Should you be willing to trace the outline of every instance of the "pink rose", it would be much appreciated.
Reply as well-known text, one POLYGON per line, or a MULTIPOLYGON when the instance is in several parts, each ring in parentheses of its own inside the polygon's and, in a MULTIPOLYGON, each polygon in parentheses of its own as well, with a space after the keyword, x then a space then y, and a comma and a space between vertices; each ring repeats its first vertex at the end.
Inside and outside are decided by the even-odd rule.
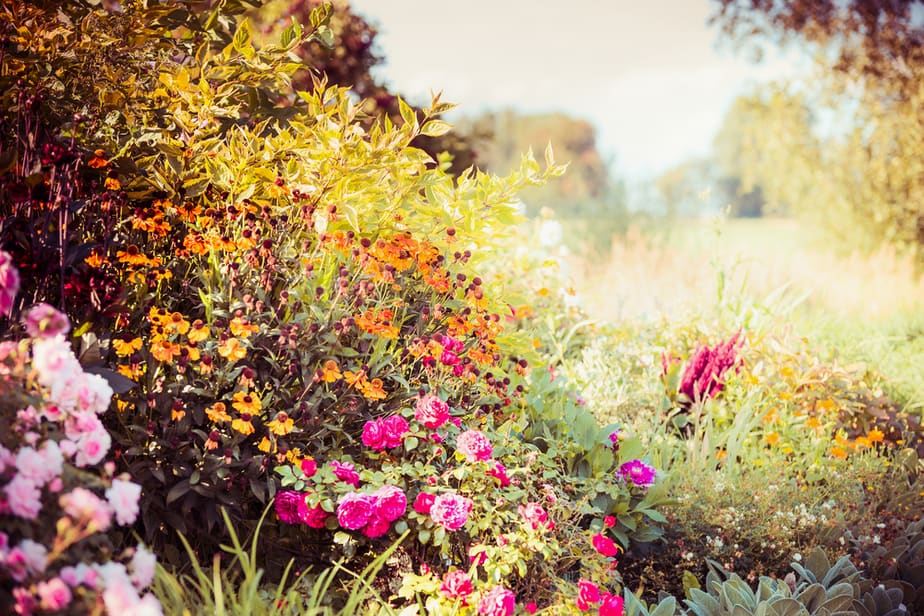
POLYGON ((415 512, 424 515, 429 515, 430 512, 435 499, 435 495, 424 492, 419 492, 413 505, 415 512))
POLYGON ((448 366, 456 366, 460 361, 459 357, 454 353, 448 350, 444 350, 441 355, 440 360, 441 363, 448 366))
POLYGON ((465 571, 455 569, 446 573, 442 581, 439 592, 449 599, 461 599, 464 601, 473 592, 473 588, 471 580, 469 576, 465 571))
POLYGON ((585 611, 589 609, 590 605, 600 601, 600 595, 599 588, 591 581, 581 578, 578 583, 578 595, 576 599, 576 605, 581 611, 585 611))
POLYGON ((513 592, 500 585, 494 587, 484 595, 482 597, 478 605, 478 614, 482 616, 511 616, 515 611, 516 598, 513 592))
POLYGON ((19 474, 30 479, 38 486, 42 486, 61 474, 63 467, 63 457, 56 442, 47 440, 40 451, 30 447, 22 447, 17 453, 15 460, 16 467, 19 474))
POLYGON ((508 476, 506 467, 500 462, 495 462, 494 468, 491 468, 486 471, 486 475, 491 476, 498 480, 501 487, 505 487, 509 486, 511 482, 508 476))
POLYGON ((364 445, 378 451, 383 451, 386 447, 386 438, 385 429, 380 419, 375 419, 365 423, 362 434, 362 441, 364 445))
POLYGON ((622 597, 618 595, 606 593, 603 593, 602 600, 599 610, 599 616, 624 616, 624 601, 622 597))
POLYGON ((309 478, 315 475, 317 471, 317 464, 315 460, 311 458, 304 458, 300 464, 300 468, 307 478, 309 478))
POLYGON ((352 530, 360 529, 368 523, 373 514, 375 501, 371 495, 354 492, 349 492, 340 497, 338 504, 337 513, 338 521, 341 527, 352 530))
POLYGON ((430 509, 430 517, 437 523, 441 525, 448 530, 457 530, 466 524, 468 516, 473 506, 473 501, 466 497, 453 493, 447 493, 436 496, 430 509))
POLYGON ((323 509, 320 505, 313 507, 308 507, 306 500, 303 497, 298 504, 298 516, 301 521, 310 527, 319 529, 326 527, 326 521, 329 516, 328 512, 323 509))
POLYGON ((475 430, 466 430, 457 436, 456 441, 456 449, 465 456, 469 462, 484 461, 490 460, 492 455, 492 445, 490 441, 482 432, 475 430))
POLYGON ((386 485, 379 488, 373 495, 375 499, 374 507, 376 515, 388 522, 394 521, 404 515, 407 507, 407 499, 403 490, 396 486, 390 485, 386 485))
POLYGON ((448 404, 435 395, 427 395, 420 398, 417 403, 415 411, 415 419, 429 429, 436 429, 442 426, 450 417, 448 404))
POLYGON ((68 317, 47 303, 39 303, 28 310, 23 321, 28 335, 33 338, 40 338, 51 337, 61 334, 66 334, 70 329, 70 325, 68 317))
POLYGON ((334 474, 340 481, 358 487, 360 482, 359 476, 353 464, 348 462, 331 461, 331 466, 334 474))
POLYGON ((597 552, 606 557, 614 557, 618 555, 619 549, 616 545, 613 540, 600 533, 598 533, 592 537, 592 545, 597 552))
POLYGON ((300 492, 289 490, 281 490, 275 495, 274 507, 278 517, 283 523, 292 525, 301 522, 299 514, 299 507, 304 505, 304 495, 300 492))
POLYGON ((147 587, 152 583, 155 574, 156 564, 156 558, 155 554, 147 549, 143 544, 139 544, 136 548, 134 553, 130 562, 130 567, 132 571, 131 579, 136 588, 140 590, 147 587))
POLYGON ((87 522, 92 532, 104 532, 109 529, 111 523, 112 511, 107 503, 90 491, 82 487, 78 487, 59 497, 59 504, 66 514, 76 522, 87 522))
POLYGON ((137 518, 139 511, 139 506, 138 502, 141 494, 141 485, 132 482, 118 479, 112 481, 111 487, 106 490, 105 494, 110 506, 114 512, 116 520, 119 525, 129 525, 134 523, 137 518))
POLYGON ((533 529, 537 529, 541 525, 547 521, 548 517, 547 513, 542 506, 537 503, 529 502, 525 505, 520 505, 517 509, 526 522, 530 524, 533 529))
POLYGON ((72 599, 72 593, 66 584, 60 578, 56 577, 46 581, 39 582, 36 588, 40 606, 43 610, 52 611, 58 611, 62 610, 69 605, 72 599))
POLYGON ((74 460, 75 466, 81 467, 98 464, 108 452, 111 445, 111 437, 108 431, 103 429, 83 434, 78 441, 77 453, 74 460))
POLYGON ((31 478, 18 474, 5 486, 9 509, 12 514, 25 519, 35 520, 42 508, 41 501, 41 493, 39 488, 31 478))
POLYGON ((382 421, 385 434, 385 439, 386 447, 391 448, 397 447, 402 444, 404 436, 409 430, 409 425, 405 418, 399 415, 394 415, 382 421))
POLYGON ((19 290, 20 282, 18 271, 14 265, 11 255, 5 251, 0 251, 0 316, 9 315, 13 306, 16 296, 19 290))
POLYGON ((366 537, 375 538, 382 536, 387 533, 390 527, 390 522, 373 513, 365 527, 363 529, 363 533, 366 537))

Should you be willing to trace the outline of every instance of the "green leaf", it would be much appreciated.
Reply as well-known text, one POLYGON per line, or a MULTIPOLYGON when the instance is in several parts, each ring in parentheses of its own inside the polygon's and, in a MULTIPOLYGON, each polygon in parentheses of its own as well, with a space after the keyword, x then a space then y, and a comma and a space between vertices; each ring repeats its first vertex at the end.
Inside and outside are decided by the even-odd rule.
POLYGON ((252 50, 251 42, 252 38, 250 30, 250 22, 248 18, 244 18, 240 23, 234 35, 232 43, 235 50, 244 54, 246 49, 252 50))
POLYGON ((423 135, 433 137, 438 137, 450 132, 453 126, 444 121, 435 119, 427 122, 421 127, 420 134, 423 135))
POLYGON ((183 479, 183 480, 174 485, 168 492, 166 498, 166 504, 169 505, 185 495, 191 489, 190 483, 188 479, 183 479))
POLYGON ((419 438, 412 436, 405 438, 403 444, 405 451, 409 452, 417 448, 419 444, 419 438))

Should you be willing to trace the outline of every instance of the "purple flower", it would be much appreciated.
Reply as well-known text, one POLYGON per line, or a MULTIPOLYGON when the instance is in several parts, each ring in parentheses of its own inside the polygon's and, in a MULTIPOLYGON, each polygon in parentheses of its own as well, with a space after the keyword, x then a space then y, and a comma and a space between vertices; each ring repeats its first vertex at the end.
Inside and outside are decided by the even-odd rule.
POLYGON ((637 459, 622 464, 617 472, 617 476, 626 482, 630 482, 639 487, 648 489, 655 481, 657 473, 656 469, 637 459))
POLYGON ((4 251, 0 250, 0 316, 8 315, 12 309, 15 298, 19 290, 20 282, 19 274, 13 263, 11 255, 4 251))
POLYGON ((718 344, 713 348, 706 346, 699 346, 690 359, 682 374, 679 392, 695 402, 706 398, 713 397, 723 390, 726 373, 738 364, 739 358, 737 352, 738 348, 742 342, 739 331, 726 341, 718 344))
POLYGON ((290 490, 281 490, 276 495, 274 505, 276 513, 281 521, 287 524, 293 525, 301 522, 301 518, 299 514, 300 504, 304 504, 304 497, 302 493, 290 490))

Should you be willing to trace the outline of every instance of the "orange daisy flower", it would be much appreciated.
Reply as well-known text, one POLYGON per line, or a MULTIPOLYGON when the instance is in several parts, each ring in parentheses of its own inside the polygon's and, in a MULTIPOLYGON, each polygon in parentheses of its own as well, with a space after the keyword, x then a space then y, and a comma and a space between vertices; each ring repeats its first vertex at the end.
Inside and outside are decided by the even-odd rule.
POLYGON ((332 383, 342 378, 342 376, 338 364, 332 360, 327 360, 324 364, 322 368, 321 381, 328 383, 332 383))
POLYGON ((221 422, 230 421, 231 417, 227 412, 225 403, 220 401, 215 403, 206 409, 206 416, 213 422, 221 422))
POLYGON ((150 350, 152 356, 159 361, 166 363, 171 363, 175 357, 180 356, 180 346, 165 339, 155 340, 151 345, 150 350))
POLYGON ((257 413, 262 407, 262 400, 257 396, 244 391, 234 393, 232 405, 235 409, 242 413, 257 413))
POLYGON ((209 329, 201 319, 197 319, 191 323, 191 328, 188 333, 188 341, 195 343, 201 342, 207 339, 209 335, 209 329))
POLYGON ((288 416, 286 412, 279 412, 272 421, 268 422, 267 426, 273 434, 280 436, 286 435, 290 433, 294 430, 294 420, 288 416))
POLYGON ((246 320, 241 317, 236 317, 229 323, 230 330, 233 335, 243 338, 248 338, 250 335, 259 331, 259 327, 255 325, 249 324, 246 320))
POLYGON ((254 433, 254 428, 251 422, 253 416, 249 413, 242 413, 241 417, 233 420, 232 423, 232 428, 242 434, 246 436, 254 433))
POLYGON ((219 344, 219 354, 224 357, 232 361, 240 360, 246 357, 247 351, 246 349, 237 338, 229 338, 219 344))
POLYGON ((142 345, 142 341, 140 337, 137 337, 131 340, 113 339, 112 344, 113 348, 118 356, 123 357, 131 355, 135 351, 139 350, 142 345))

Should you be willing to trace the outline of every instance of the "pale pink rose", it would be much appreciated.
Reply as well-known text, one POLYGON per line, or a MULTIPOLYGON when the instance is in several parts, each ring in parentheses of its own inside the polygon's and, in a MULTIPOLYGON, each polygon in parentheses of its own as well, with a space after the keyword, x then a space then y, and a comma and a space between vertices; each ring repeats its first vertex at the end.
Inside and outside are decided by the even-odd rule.
POLYGON ((150 585, 154 578, 156 566, 156 557, 153 552, 149 551, 143 544, 139 544, 136 548, 129 565, 132 572, 131 579, 136 588, 140 590, 150 585))
POLYGON ((70 329, 70 323, 66 315, 65 315, 47 303, 39 303, 28 310, 23 321, 28 335, 33 338, 41 338, 52 337, 61 334, 66 334, 70 329))
POLYGON ((60 578, 72 588, 74 588, 82 584, 94 589, 97 583, 98 573, 92 568, 85 563, 80 563, 75 566, 67 566, 62 568, 59 573, 60 578))
POLYGON ((429 429, 436 429, 442 426, 450 417, 448 404, 435 395, 427 395, 420 398, 416 404, 415 415, 416 420, 429 429))
POLYGON ((516 602, 516 598, 513 592, 505 588, 499 584, 483 595, 478 605, 478 614, 481 616, 510 616, 514 613, 516 602))
POLYGON ((525 505, 520 505, 517 509, 526 522, 530 524, 533 529, 537 529, 547 521, 548 517, 547 513, 542 506, 537 503, 529 502, 525 505))
POLYGON ((51 387, 50 396, 66 413, 87 413, 100 414, 108 410, 113 393, 112 389, 105 380, 99 375, 80 372, 75 374, 71 378, 59 380, 51 387))
POLYGON ((78 412, 68 416, 65 422, 65 435, 70 439, 77 442, 83 434, 105 430, 105 428, 97 415, 91 412, 78 412))
POLYGON ((123 578, 117 578, 113 577, 105 580, 105 589, 102 594, 107 613, 112 614, 135 614, 135 607, 139 604, 141 600, 134 586, 126 574, 123 578))
POLYGON ((80 486, 59 497, 59 504, 66 514, 78 522, 87 522, 94 532, 105 532, 111 524, 112 511, 107 503, 90 491, 80 486))
POLYGON ((374 506, 376 515, 388 522, 394 521, 401 517, 405 514, 407 507, 407 498, 403 490, 397 486, 389 485, 385 485, 376 490, 373 494, 375 501, 374 506))
POLYGON ((482 432, 475 430, 466 430, 457 436, 456 441, 456 449, 465 456, 469 462, 486 461, 491 459, 493 449, 490 440, 482 432))
POLYGON ((9 507, 12 514, 25 519, 31 520, 35 520, 41 510, 41 491, 34 481, 24 476, 17 474, 5 487, 5 491, 7 498, 9 507))
POLYGON ((44 418, 52 422, 58 423, 64 420, 65 414, 63 410, 56 404, 46 404, 38 414, 39 417, 44 418))
MULTIPOLYGON (((70 344, 66 342, 62 335, 36 340, 32 346, 32 366, 36 370, 38 382, 45 387, 53 389, 55 385, 67 381, 77 374, 82 373, 81 367, 71 348, 70 344)), ((51 402, 56 402, 53 396, 51 402)))
POLYGON ((20 280, 18 272, 9 253, 5 251, 0 251, 0 316, 8 316, 14 304, 15 298, 19 290, 20 280))
POLYGON ((8 449, 1 445, 0 446, 0 475, 8 468, 15 468, 16 461, 16 456, 8 449))
POLYGON ((40 543, 30 539, 23 539, 18 546, 21 549, 24 555, 27 567, 30 573, 34 575, 43 573, 47 566, 48 549, 40 543))
POLYGON ((46 441, 40 451, 30 447, 23 447, 17 452, 15 464, 19 474, 30 479, 38 486, 42 486, 59 476, 63 468, 63 457, 57 444, 53 441, 46 441))
POLYGON ((472 583, 469 575, 463 570, 454 569, 454 570, 447 572, 443 578, 439 591, 444 596, 451 599, 460 599, 464 601, 473 591, 472 583))
POLYGON ((134 523, 139 513, 139 507, 138 503, 141 493, 141 485, 132 482, 119 479, 114 479, 110 487, 106 490, 105 494, 110 506, 115 513, 116 522, 120 525, 128 525, 134 523))
POLYGON ((77 444, 73 440, 65 439, 59 442, 59 448, 61 452, 65 458, 71 458, 76 454, 77 448, 77 444))
POLYGON ((352 530, 360 529, 368 523, 373 514, 375 501, 374 497, 370 495, 356 492, 349 492, 340 497, 338 502, 337 513, 338 521, 341 527, 352 530))
POLYGON ((69 605, 72 599, 72 593, 64 581, 57 577, 41 582, 37 585, 37 592, 41 608, 50 611, 58 611, 62 610, 69 605))
POLYGON ((473 506, 473 501, 466 497, 453 493, 446 493, 436 496, 430 510, 430 517, 437 523, 441 525, 448 530, 457 530, 467 523, 468 516, 473 506))
POLYGON ((77 442, 77 453, 74 460, 75 466, 82 467, 99 463, 108 452, 111 445, 111 436, 105 429, 83 434, 77 442))

